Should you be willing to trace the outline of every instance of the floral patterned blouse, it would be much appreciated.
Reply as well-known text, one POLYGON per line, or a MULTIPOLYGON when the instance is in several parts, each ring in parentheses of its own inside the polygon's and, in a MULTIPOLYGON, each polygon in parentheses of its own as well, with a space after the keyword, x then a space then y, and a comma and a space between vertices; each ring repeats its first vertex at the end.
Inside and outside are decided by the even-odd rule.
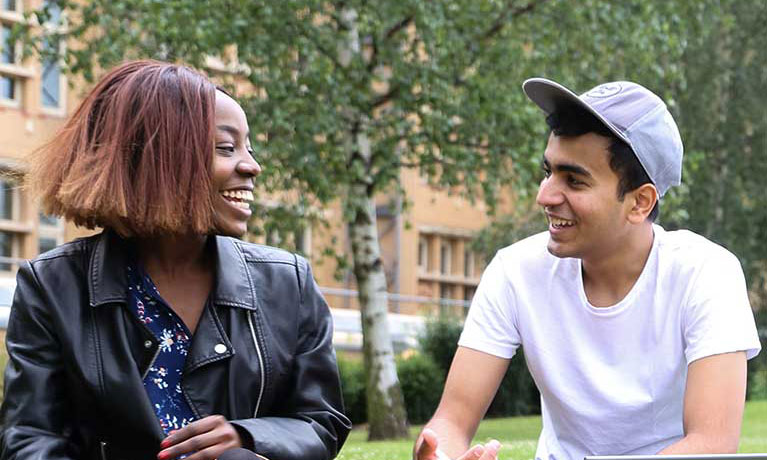
POLYGON ((159 350, 143 381, 144 387, 166 436, 170 431, 179 429, 193 422, 196 418, 184 395, 181 383, 185 361, 191 342, 192 335, 181 319, 167 304, 148 275, 136 265, 128 265, 127 270, 129 307, 143 324, 148 328, 160 343, 159 350))

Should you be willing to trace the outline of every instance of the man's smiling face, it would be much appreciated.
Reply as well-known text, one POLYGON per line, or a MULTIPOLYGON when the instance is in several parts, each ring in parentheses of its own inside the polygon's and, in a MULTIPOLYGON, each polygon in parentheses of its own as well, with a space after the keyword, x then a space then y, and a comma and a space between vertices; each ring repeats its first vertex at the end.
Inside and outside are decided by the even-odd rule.
POLYGON ((619 177, 610 167, 609 138, 593 133, 588 133, 580 136, 562 136, 550 135, 543 159, 544 178, 539 187, 537 202, 543 208, 549 223, 549 252, 558 257, 574 257, 584 259, 608 254, 619 247, 629 225, 626 219, 628 205, 617 196, 619 177))

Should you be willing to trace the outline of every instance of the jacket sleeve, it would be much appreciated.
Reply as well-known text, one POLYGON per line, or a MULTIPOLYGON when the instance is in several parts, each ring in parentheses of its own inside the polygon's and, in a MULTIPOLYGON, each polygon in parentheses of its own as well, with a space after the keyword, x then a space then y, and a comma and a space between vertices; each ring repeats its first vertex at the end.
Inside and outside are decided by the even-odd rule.
POLYGON ((3 429, 1 459, 43 459, 50 460, 75 458, 74 450, 66 435, 71 432, 71 423, 66 416, 71 412, 67 406, 60 346, 52 325, 49 311, 46 307, 46 296, 35 276, 32 266, 27 261, 20 269, 17 276, 17 284, 6 335, 6 346, 9 357, 5 372, 4 398, 1 410, 3 429))
POLYGON ((254 451, 271 460, 328 460, 335 457, 343 444, 351 428, 351 423, 343 413, 343 406, 338 369, 334 350, 331 343, 333 328, 330 311, 313 278, 307 262, 303 258, 298 258, 299 285, 301 290, 299 337, 293 369, 294 386, 286 405, 290 413, 287 417, 269 417, 232 421, 241 430, 246 430, 252 439, 254 451))

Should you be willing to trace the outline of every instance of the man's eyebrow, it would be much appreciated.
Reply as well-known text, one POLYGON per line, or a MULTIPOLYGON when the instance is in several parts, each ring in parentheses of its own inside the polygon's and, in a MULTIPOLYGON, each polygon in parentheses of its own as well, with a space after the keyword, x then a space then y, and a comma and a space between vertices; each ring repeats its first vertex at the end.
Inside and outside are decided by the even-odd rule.
POLYGON ((589 178, 593 177, 591 173, 585 168, 579 165, 570 163, 558 163, 553 168, 545 157, 542 158, 542 165, 547 168, 553 170, 557 172, 567 172, 580 175, 589 178))

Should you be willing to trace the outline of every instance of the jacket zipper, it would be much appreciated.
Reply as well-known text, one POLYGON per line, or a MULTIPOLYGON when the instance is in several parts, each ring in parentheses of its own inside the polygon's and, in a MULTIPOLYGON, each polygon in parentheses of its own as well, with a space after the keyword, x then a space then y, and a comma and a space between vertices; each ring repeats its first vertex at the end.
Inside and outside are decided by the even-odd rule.
POLYGON ((258 413, 264 390, 265 384, 265 377, 264 362, 262 356, 260 347, 258 343, 252 318, 253 314, 249 311, 247 315, 250 330, 253 342, 256 349, 258 359, 259 363, 259 368, 261 377, 260 388, 258 397, 255 408, 253 417, 256 418, 258 413))
POLYGON ((162 347, 158 346, 149 364, 141 377, 143 383, 143 381, 155 362, 158 355, 159 355, 161 348, 162 347))
POLYGON ((107 446, 107 442, 103 441, 100 441, 100 455, 102 460, 107 460, 107 454, 106 456, 107 446))

